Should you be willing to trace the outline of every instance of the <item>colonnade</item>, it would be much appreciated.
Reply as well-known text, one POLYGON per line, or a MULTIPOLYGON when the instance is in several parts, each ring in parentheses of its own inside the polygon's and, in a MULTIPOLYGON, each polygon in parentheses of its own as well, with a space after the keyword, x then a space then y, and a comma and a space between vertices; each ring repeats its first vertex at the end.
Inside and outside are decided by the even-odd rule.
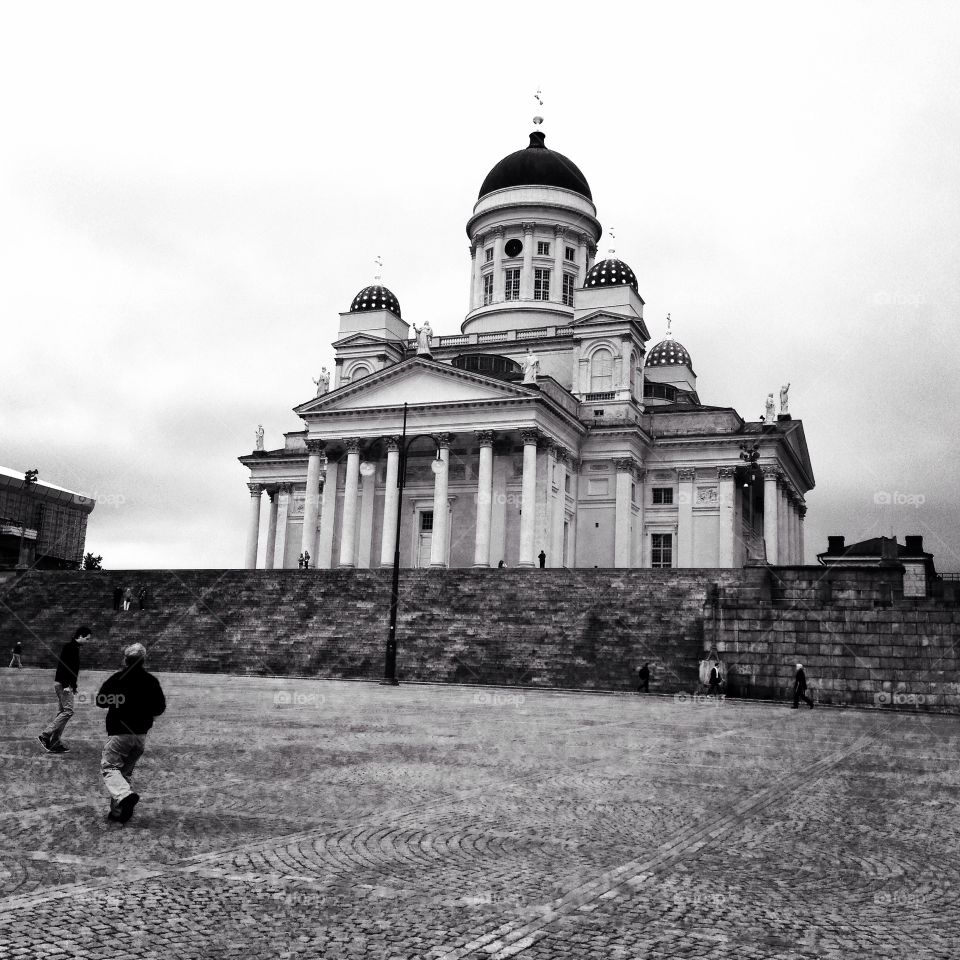
POLYGON ((804 519, 806 515, 806 507, 801 496, 788 482, 781 471, 774 467, 763 467, 764 495, 764 537, 767 561, 772 564, 787 565, 797 565, 804 563, 804 519))

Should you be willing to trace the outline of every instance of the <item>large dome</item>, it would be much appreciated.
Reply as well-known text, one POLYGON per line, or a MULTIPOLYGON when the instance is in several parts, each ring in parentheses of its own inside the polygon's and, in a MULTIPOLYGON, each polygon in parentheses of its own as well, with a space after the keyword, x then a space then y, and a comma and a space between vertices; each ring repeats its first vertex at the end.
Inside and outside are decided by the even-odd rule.
POLYGON ((584 287, 608 287, 622 285, 629 285, 639 294, 636 276, 631 268, 624 262, 615 258, 608 258, 594 264, 585 277, 584 287))
POLYGON ((355 297, 350 308, 350 312, 356 312, 369 310, 390 309, 397 317, 402 319, 399 302, 393 293, 383 285, 371 285, 360 291, 355 297))
POLYGON ((681 365, 685 365, 692 370, 692 362, 688 352, 679 342, 669 337, 653 347, 647 355, 646 366, 681 365))
POLYGON ((584 176, 577 166, 564 155, 546 148, 544 135, 540 130, 530 133, 530 142, 528 146, 507 156, 491 169, 480 188, 479 199, 499 189, 518 186, 537 185, 558 187, 570 190, 583 196, 592 202, 591 190, 584 176))

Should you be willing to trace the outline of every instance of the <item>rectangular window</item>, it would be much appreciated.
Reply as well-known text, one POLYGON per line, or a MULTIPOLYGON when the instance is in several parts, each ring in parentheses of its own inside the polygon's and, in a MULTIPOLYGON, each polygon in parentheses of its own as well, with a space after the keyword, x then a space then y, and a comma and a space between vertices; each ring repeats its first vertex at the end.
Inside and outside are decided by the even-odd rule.
POLYGON ((537 241, 537 256, 550 256, 550 243, 543 241, 537 241))
POLYGON ((672 568, 672 534, 657 534, 655 533, 651 535, 651 566, 654 568, 672 568))
POLYGON ((654 505, 673 505, 673 488, 655 487, 652 490, 652 501, 654 505))
POLYGON ((493 303, 494 282, 493 273, 488 273, 482 277, 482 303, 484 306, 493 303))
POLYGON ((576 258, 576 251, 574 247, 567 246, 565 249, 565 260, 568 262, 575 262, 576 258))
POLYGON ((433 524, 434 516, 433 511, 423 510, 420 515, 420 528, 421 532, 429 532, 433 530, 433 524))
POLYGON ((505 283, 504 299, 507 301, 519 299, 520 283, 520 268, 508 269, 504 271, 505 283))
POLYGON ((538 268, 534 270, 534 300, 549 300, 550 290, 550 270, 538 268))
POLYGON ((574 300, 574 293, 575 279, 574 274, 564 273, 562 284, 562 304, 569 306, 573 306, 574 300))

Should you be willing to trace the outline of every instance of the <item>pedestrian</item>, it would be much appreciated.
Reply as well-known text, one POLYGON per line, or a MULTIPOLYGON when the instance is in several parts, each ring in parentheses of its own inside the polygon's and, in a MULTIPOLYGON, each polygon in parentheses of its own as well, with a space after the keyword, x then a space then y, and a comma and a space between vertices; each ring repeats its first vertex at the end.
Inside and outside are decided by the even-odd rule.
POLYGON ((710 669, 709 679, 708 696, 718 696, 720 692, 721 677, 721 673, 719 661, 714 661, 710 669))
POLYGON ((88 626, 81 626, 75 632, 73 638, 64 644, 59 655, 54 681, 54 686, 58 701, 59 710, 53 721, 39 734, 38 739, 41 744, 49 753, 64 753, 69 750, 61 741, 62 733, 74 713, 74 704, 80 667, 80 643, 90 641, 91 631, 88 626))
POLYGON ((22 668, 22 662, 21 658, 22 654, 22 642, 17 641, 12 650, 12 656, 9 668, 22 668))
POLYGON ((144 611, 146 604, 146 589, 143 587, 141 587, 137 595, 138 602, 140 611, 144 611))
POLYGON ((502 558, 498 563, 498 569, 501 569, 505 568, 505 562, 502 558))
POLYGON ((538 556, 539 564, 540 569, 545 568, 546 558, 545 552, 542 548, 538 556))
POLYGON ((798 709, 801 697, 808 705, 811 709, 815 706, 813 700, 806 695, 807 683, 804 669, 802 663, 797 663, 794 681, 794 692, 793 709, 798 709))
POLYGON ((310 555, 308 551, 304 551, 303 558, 304 556, 304 569, 310 569, 310 555))
POLYGON ((298 566, 301 570, 302 569, 304 568, 304 555, 302 552, 299 556, 298 561, 298 566))
POLYGON ((145 670, 146 650, 142 644, 134 643, 124 650, 123 668, 109 677, 100 688, 96 698, 97 707, 107 708, 106 729, 108 737, 102 752, 100 767, 104 783, 111 797, 109 820, 124 823, 129 820, 140 797, 131 787, 132 775, 137 762, 144 752, 147 735, 156 717, 164 713, 166 705, 164 694, 157 678, 145 670))
POLYGON ((114 611, 119 611, 121 608, 121 604, 123 597, 123 590, 120 585, 116 585, 113 591, 113 607, 114 611))
POLYGON ((649 663, 645 663, 642 667, 638 668, 638 693, 646 692, 649 693, 649 684, 650 676, 649 663))
POLYGON ((133 591, 132 587, 128 586, 124 589, 123 596, 123 610, 127 612, 130 608, 130 605, 134 597, 133 591))

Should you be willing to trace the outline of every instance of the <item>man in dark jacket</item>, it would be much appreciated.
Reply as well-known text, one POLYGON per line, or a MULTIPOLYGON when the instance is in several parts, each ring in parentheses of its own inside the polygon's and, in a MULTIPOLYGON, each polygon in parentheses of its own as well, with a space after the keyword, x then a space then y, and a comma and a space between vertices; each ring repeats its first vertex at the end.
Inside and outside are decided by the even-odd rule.
POLYGON ((90 627, 82 626, 76 630, 73 638, 63 645, 58 660, 54 681, 54 686, 58 701, 59 710, 56 716, 37 738, 47 752, 62 753, 69 751, 67 747, 61 743, 61 736, 67 724, 74 713, 74 701, 77 690, 78 678, 80 667, 80 643, 88 641, 91 636, 90 627))
POLYGON ((810 708, 814 707, 814 701, 806 696, 807 683, 804 670, 801 663, 797 663, 794 684, 794 696, 793 709, 797 709, 801 698, 807 703, 810 708))
POLYGON ((105 681, 96 697, 97 707, 108 708, 106 720, 108 739, 103 749, 101 760, 101 773, 111 798, 109 819, 123 823, 129 820, 140 795, 131 789, 130 782, 135 765, 144 752, 147 733, 151 729, 155 717, 161 715, 165 709, 165 698, 157 678, 146 671, 144 664, 146 649, 136 642, 124 650, 124 667, 105 681))

